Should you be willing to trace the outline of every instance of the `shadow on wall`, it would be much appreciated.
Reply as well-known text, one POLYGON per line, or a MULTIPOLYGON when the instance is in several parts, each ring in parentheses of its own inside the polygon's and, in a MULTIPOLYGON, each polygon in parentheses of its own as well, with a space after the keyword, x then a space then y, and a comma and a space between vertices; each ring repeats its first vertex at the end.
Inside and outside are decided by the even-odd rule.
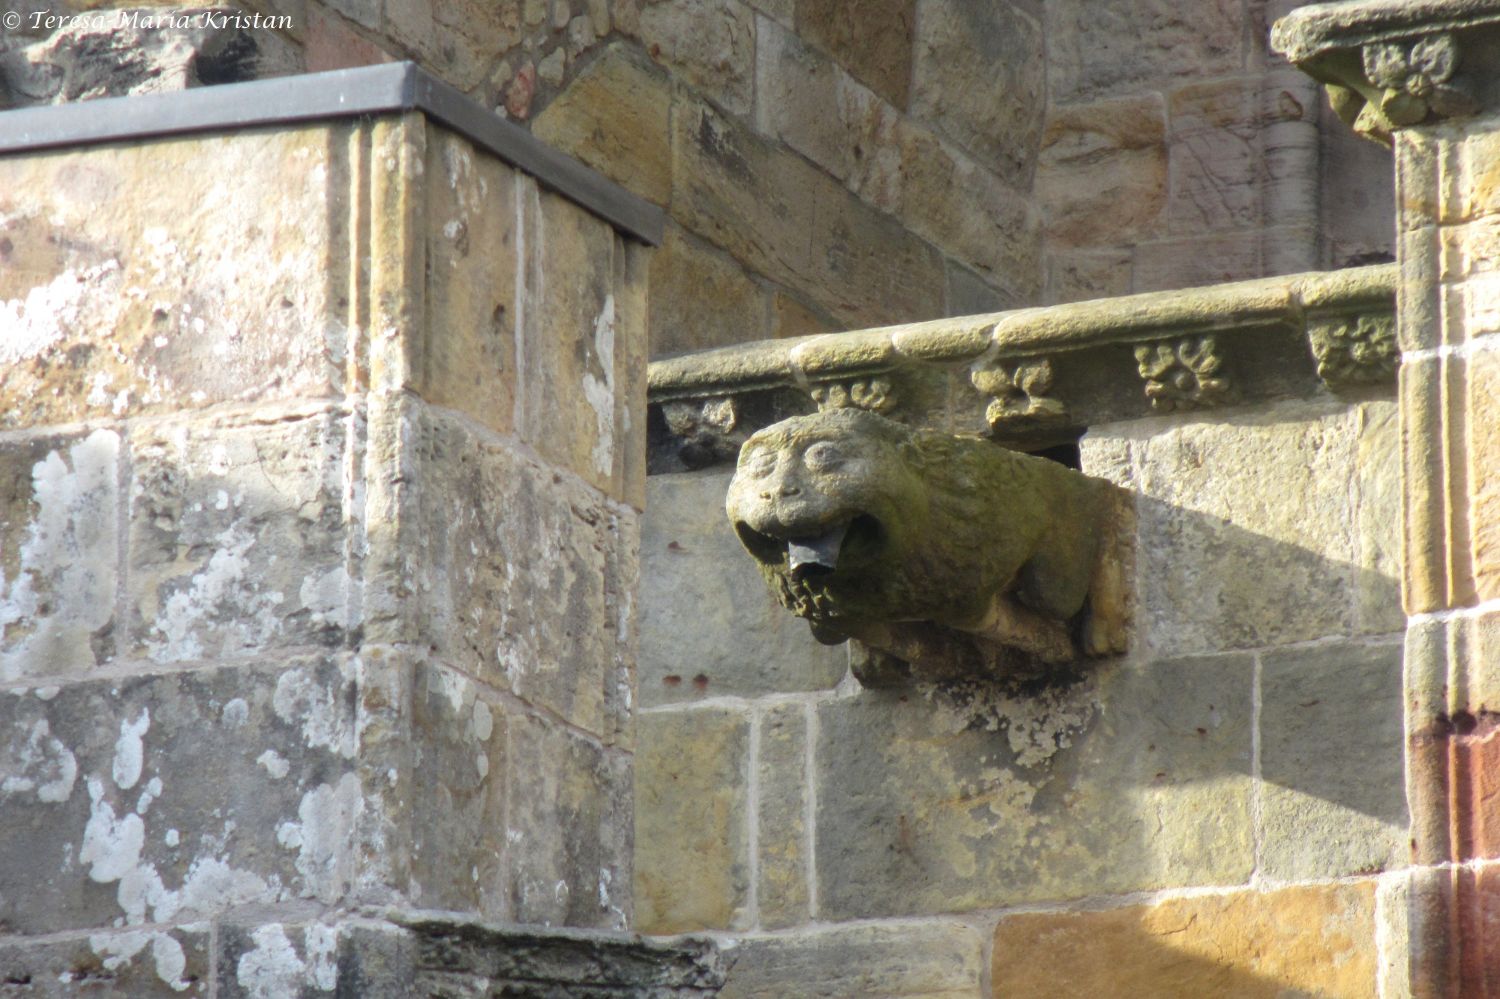
MULTIPOLYGON (((1401 615, 1395 567, 1394 421, 1379 420, 1387 404, 1352 407, 1296 402, 1288 417, 1242 412, 1192 423, 1146 420, 1120 437, 1094 441, 1085 467, 1138 491, 1137 604, 1131 654, 1099 664, 1076 683, 1024 698, 977 687, 874 692, 841 682, 845 663, 806 637, 805 626, 772 603, 721 513, 727 469, 652 478, 643 535, 641 726, 637 776, 637 912, 646 931, 779 928, 805 923, 955 913, 1180 887, 1245 886, 1254 873, 1275 884, 1377 872, 1402 861, 1407 838, 1402 762, 1401 615)), ((1373 922, 1360 945, 1373 948, 1373 922)))

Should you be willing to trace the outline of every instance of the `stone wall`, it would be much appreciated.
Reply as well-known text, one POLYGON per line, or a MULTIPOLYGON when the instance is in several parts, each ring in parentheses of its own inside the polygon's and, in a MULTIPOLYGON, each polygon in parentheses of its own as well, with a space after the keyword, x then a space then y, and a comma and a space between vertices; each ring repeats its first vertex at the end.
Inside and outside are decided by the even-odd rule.
MULTIPOLYGON (((864 689, 849 675, 845 649, 815 644, 804 625, 773 602, 722 512, 730 469, 722 464, 650 476, 643 530, 635 884, 637 924, 646 932, 711 931, 723 944, 730 977, 723 995, 1272 995, 1373 996, 1401 956, 1396 899, 1407 862, 1409 823, 1403 785, 1400 435, 1388 366, 1377 384, 1333 390, 1293 376, 1310 362, 1268 342, 1233 355, 1234 336, 1219 334, 1230 379, 1242 377, 1248 357, 1271 355, 1289 381, 1258 391, 1241 379, 1237 405, 1097 421, 1078 441, 1082 470, 1128 488, 1136 503, 1131 650, 1038 693, 987 687, 864 689)), ((951 364, 959 323, 880 333, 912 357, 946 346, 951 364)), ((1055 314, 1020 314, 1057 348, 1080 343, 1080 319, 1062 306, 1055 314)), ((723 355, 702 362, 730 384, 766 385, 769 365, 747 354, 742 365, 723 355)), ((848 335, 843 357, 869 359, 877 334, 848 335)), ((656 366, 652 387, 681 382, 686 360, 656 366)), ((900 418, 942 425, 950 416, 906 408, 900 418)), ((836 356, 841 338, 830 337, 799 349, 836 356)), ((1133 374, 1115 368, 1119 388, 1141 393, 1133 374)), ((1165 323, 1169 298, 1139 308, 1165 323)), ((945 395, 960 413, 966 380, 962 378, 945 395)), ((1094 386, 1063 353, 1059 371, 1094 386)), ((989 316, 1001 349, 1012 332, 989 316)), ((1093 364, 1118 364, 1104 346, 1093 364)))
MULTIPOLYGON (((1326 123, 1325 103, 1309 80, 1266 51, 1271 0, 1176 4, 1157 0, 968 2, 964 0, 518 0, 488 5, 404 0, 258 0, 245 7, 291 17, 289 30, 247 32, 262 51, 239 67, 250 73, 319 70, 408 57, 668 212, 665 243, 649 265, 653 356, 689 349, 1390 259, 1390 155, 1326 123)), ((0 33, 0 49, 25 41, 54 53, 24 31, 0 33)), ((66 3, 6 1, 0 9, 66 9, 66 3)))
POLYGON ((315 995, 348 988, 346 954, 365 934, 351 912, 425 907, 517 923, 611 929, 630 922, 633 596, 643 484, 645 248, 464 138, 414 113, 0 157, 0 465, 0 843, 0 990, 59 996, 87 986, 117 995, 315 995))

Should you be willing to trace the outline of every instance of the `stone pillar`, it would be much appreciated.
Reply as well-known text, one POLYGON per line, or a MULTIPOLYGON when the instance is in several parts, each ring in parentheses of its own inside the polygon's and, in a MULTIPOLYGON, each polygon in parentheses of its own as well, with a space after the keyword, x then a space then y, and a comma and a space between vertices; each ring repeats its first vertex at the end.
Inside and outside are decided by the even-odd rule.
POLYGON ((1407 788, 1412 820, 1412 868, 1386 885, 1390 941, 1406 940, 1388 963, 1387 995, 1500 996, 1500 485, 1500 93, 1500 2, 1365 0, 1303 8, 1277 24, 1272 43, 1326 85, 1335 110, 1359 132, 1395 146, 1397 175, 1399 289, 1400 405, 1404 460, 1404 596, 1408 619, 1405 665, 1407 788))
MULTIPOLYGON (((60 148, 0 154, 0 844, 0 972, 49 996, 87 984, 118 995, 411 995, 424 968, 495 978, 520 970, 445 967, 462 925, 413 930, 414 910, 444 910, 455 918, 611 931, 630 925, 633 598, 644 487, 646 247, 568 195, 641 212, 645 206, 561 157, 516 140, 480 109, 445 96, 446 125, 400 95, 438 87, 406 66, 338 74, 0 115, 0 151, 17 136, 45 134, 60 148), (197 120, 193 134, 97 144, 98 133, 157 113, 172 128, 197 120), (235 127, 264 107, 286 115, 301 104, 341 110, 293 124, 235 127), (397 95, 395 109, 353 119, 347 109, 369 92, 397 95), (509 164, 500 153, 544 167, 541 179, 509 164)), ((503 941, 470 948, 481 964, 503 941)))

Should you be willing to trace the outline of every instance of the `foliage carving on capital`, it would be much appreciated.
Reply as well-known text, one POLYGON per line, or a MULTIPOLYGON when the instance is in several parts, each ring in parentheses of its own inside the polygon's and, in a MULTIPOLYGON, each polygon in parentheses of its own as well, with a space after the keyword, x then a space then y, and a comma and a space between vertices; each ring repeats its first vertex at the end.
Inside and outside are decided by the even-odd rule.
POLYGON ((993 398, 986 410, 986 419, 992 431, 1007 428, 1028 428, 1065 422, 1068 415, 1066 406, 1062 401, 1048 396, 1054 377, 1051 361, 1044 358, 1032 358, 1016 361, 990 360, 976 366, 971 373, 971 381, 975 388, 993 398))
POLYGON ((1160 412, 1184 411, 1218 404, 1229 398, 1232 383, 1224 371, 1225 363, 1214 335, 1195 335, 1169 341, 1138 345, 1134 351, 1139 373, 1145 383, 1145 393, 1154 409, 1160 412))
POLYGON ((1334 388, 1389 381, 1395 373, 1398 355, 1395 331, 1395 316, 1388 314, 1345 315, 1314 317, 1308 324, 1309 342, 1315 359, 1319 378, 1334 388))
POLYGON ((809 392, 820 411, 827 411, 852 408, 883 414, 893 410, 898 402, 891 380, 881 377, 869 377, 819 383, 812 386, 809 392))

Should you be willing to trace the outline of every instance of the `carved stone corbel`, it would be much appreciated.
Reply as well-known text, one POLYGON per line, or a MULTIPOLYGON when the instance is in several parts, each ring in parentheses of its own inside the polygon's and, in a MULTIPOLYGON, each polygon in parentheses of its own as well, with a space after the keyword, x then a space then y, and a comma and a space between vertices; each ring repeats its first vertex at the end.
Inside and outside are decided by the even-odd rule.
POLYGON ((821 412, 852 408, 883 414, 893 410, 897 404, 897 398, 891 381, 885 377, 873 376, 872 377, 817 383, 808 390, 821 412))
POLYGON ((1064 403, 1045 394, 1052 388, 1053 372, 1051 361, 1043 357, 1010 361, 991 359, 975 366, 971 372, 971 381, 975 388, 994 398, 986 410, 986 419, 992 431, 1007 429, 1023 430, 1067 422, 1068 412, 1064 403))
POLYGON ((1153 408, 1160 412, 1184 411, 1219 404, 1227 400, 1231 393, 1231 382, 1224 370, 1225 363, 1213 335, 1196 335, 1163 342, 1138 345, 1134 351, 1140 376, 1145 382, 1145 393, 1153 408))
POLYGON ((1310 318, 1308 324, 1309 342, 1316 362, 1318 377, 1334 389, 1390 381, 1395 373, 1398 355, 1395 331, 1395 316, 1390 314, 1346 314, 1310 318))
POLYGON ((662 403, 661 409, 669 430, 680 442, 679 455, 689 467, 700 467, 736 454, 749 432, 740 426, 739 400, 732 396, 701 399, 677 400, 662 403))

